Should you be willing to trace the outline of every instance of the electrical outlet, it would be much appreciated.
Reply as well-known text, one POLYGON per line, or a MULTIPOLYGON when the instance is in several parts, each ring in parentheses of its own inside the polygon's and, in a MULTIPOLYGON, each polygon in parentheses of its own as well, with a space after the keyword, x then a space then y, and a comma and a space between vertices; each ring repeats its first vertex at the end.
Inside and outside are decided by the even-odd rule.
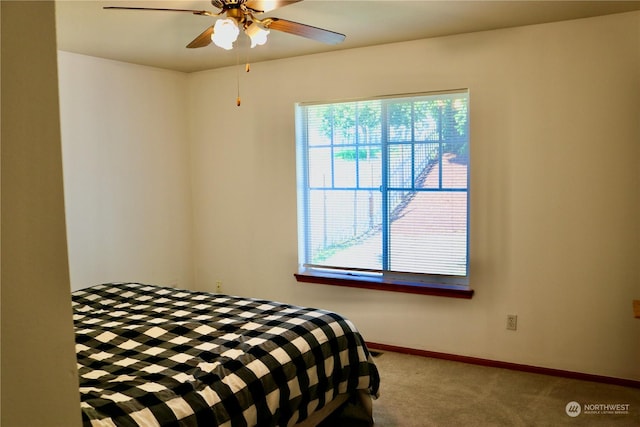
POLYGON ((216 280, 216 291, 217 293, 221 293, 222 291, 222 281, 218 280, 217 282, 216 280))
POLYGON ((517 330, 517 315, 516 315, 510 314, 512 315, 507 315, 507 321, 506 328, 509 330, 517 330))

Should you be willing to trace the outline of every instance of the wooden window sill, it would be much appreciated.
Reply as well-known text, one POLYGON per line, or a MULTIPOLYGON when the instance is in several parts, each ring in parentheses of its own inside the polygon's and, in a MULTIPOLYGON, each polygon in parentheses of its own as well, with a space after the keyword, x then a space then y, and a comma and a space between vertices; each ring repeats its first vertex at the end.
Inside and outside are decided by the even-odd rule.
POLYGON ((382 278, 366 277, 344 277, 344 275, 300 273, 294 274, 298 282, 303 282, 319 284, 351 287, 387 291, 417 294, 456 298, 465 299, 472 299, 474 291, 463 286, 436 284, 429 284, 402 282, 394 282, 386 281, 382 278))

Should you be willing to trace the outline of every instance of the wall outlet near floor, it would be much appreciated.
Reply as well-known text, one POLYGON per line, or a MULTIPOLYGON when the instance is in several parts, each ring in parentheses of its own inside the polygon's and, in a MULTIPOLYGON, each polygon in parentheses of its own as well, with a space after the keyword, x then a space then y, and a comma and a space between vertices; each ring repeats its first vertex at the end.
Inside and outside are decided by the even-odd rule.
POLYGON ((222 291, 222 281, 218 280, 217 282, 216 280, 216 291, 217 293, 221 293, 222 291))
POLYGON ((509 314, 507 317, 506 329, 511 330, 517 330, 517 315, 509 314))

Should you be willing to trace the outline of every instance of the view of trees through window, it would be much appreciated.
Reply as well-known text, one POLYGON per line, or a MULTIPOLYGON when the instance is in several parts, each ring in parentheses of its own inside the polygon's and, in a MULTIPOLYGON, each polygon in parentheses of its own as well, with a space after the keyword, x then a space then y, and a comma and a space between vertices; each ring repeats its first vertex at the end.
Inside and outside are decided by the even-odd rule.
POLYGON ((302 196, 304 210, 304 256, 306 264, 339 268, 466 276, 468 239, 467 227, 468 147, 468 94, 463 92, 304 106, 303 112, 304 192, 302 196))

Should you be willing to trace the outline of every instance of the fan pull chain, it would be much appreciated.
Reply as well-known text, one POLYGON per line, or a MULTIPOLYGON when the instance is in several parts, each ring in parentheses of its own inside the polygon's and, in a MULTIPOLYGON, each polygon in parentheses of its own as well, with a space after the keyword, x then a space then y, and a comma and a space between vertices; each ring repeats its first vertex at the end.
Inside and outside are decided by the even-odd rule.
MULTIPOLYGON (((237 106, 240 106, 241 102, 239 88, 240 84, 239 83, 240 78, 239 77, 239 65, 237 66, 238 72, 237 70, 238 80, 238 92, 237 103, 236 101, 237 106)), ((248 73, 250 70, 250 66, 248 62, 247 62, 245 66, 245 71, 248 73)))
MULTIPOLYGON (((239 48, 236 52, 236 67, 237 73, 236 71, 237 83, 237 93, 236 104, 239 108, 241 106, 240 85, 239 51, 240 50, 239 48)), ((245 67, 245 71, 246 73, 250 72, 249 53, 249 49, 247 49, 247 53, 245 67)))
MULTIPOLYGON (((236 72, 237 78, 237 95, 236 104, 239 108, 241 105, 240 87, 239 56, 239 49, 236 53, 236 66, 237 74, 236 72)), ((246 73, 250 72, 249 51, 249 49, 247 49, 247 54, 245 66, 245 71, 246 73)))
POLYGON ((246 73, 250 72, 250 62, 249 57, 250 51, 250 47, 247 47, 246 50, 246 60, 245 71, 246 73))
MULTIPOLYGON (((237 70, 237 94, 236 105, 239 107, 241 105, 240 86, 240 71, 239 63, 236 68, 237 70)), ((247 63, 245 67, 246 72, 249 72, 249 64, 247 63)))
POLYGON ((239 61, 239 54, 240 53, 236 52, 236 66, 237 86, 237 95, 236 104, 239 108, 241 106, 240 85, 239 61))

